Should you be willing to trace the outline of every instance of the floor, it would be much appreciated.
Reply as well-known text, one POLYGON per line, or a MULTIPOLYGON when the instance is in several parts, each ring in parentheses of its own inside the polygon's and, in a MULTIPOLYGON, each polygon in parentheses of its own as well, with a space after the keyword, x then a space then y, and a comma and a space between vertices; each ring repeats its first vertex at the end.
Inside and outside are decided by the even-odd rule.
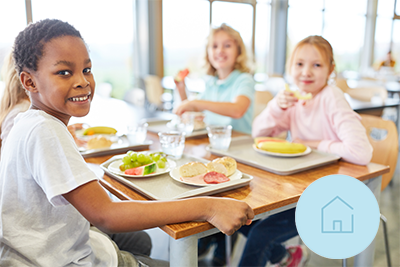
MULTIPOLYGON (((381 194, 380 201, 380 206, 381 212, 387 219, 389 242, 392 266, 400 267, 400 184, 400 167, 398 167, 392 180, 391 185, 386 188, 381 194)), ((168 260, 168 235, 158 229, 147 230, 152 238, 153 240, 153 248, 151 257, 161 259, 168 260)), ((377 234, 374 267, 382 267, 387 266, 382 224, 377 234)), ((337 260, 327 259, 309 251, 311 256, 306 266, 310 267, 337 266, 342 266, 342 260, 337 260)), ((238 240, 234 248, 231 263, 231 267, 236 267, 239 261, 243 247, 246 241, 244 236, 239 236, 238 240)), ((299 238, 297 237, 286 242, 289 244, 299 244, 299 238)), ((347 262, 347 266, 353 266, 353 259, 349 259, 347 262)), ((400 166, 400 154, 399 159, 397 166, 400 166)), ((210 253, 207 257, 211 257, 210 253)))

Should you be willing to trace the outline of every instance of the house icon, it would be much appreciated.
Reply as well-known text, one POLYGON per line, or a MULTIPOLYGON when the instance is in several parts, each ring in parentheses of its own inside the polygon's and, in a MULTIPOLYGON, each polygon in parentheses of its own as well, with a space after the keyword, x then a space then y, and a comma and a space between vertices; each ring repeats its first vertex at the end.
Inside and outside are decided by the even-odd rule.
POLYGON ((338 196, 334 198, 324 206, 321 209, 321 233, 354 233, 354 210, 351 206, 338 196))

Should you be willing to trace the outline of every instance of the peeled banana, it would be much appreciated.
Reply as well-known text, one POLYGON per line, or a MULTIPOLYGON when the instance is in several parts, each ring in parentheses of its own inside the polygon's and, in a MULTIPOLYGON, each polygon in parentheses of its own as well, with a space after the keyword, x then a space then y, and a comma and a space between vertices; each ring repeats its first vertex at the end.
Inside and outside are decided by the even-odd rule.
POLYGON ((117 132, 117 130, 111 127, 103 126, 97 126, 93 127, 90 127, 85 129, 83 133, 83 135, 87 135, 102 134, 116 134, 117 132))
POLYGON ((305 94, 307 95, 303 95, 298 91, 294 91, 290 90, 289 85, 287 84, 285 84, 285 90, 293 93, 296 98, 304 100, 307 100, 312 98, 312 94, 310 93, 305 94))
POLYGON ((287 142, 286 140, 274 137, 257 137, 253 139, 255 140, 254 141, 257 146, 259 146, 257 145, 263 142, 287 142))
POLYGON ((271 141, 269 142, 262 142, 257 145, 259 149, 266 150, 264 151, 279 153, 288 154, 292 154, 301 153, 305 151, 306 151, 307 147, 305 145, 298 143, 293 143, 285 141, 286 142, 277 142, 271 141))

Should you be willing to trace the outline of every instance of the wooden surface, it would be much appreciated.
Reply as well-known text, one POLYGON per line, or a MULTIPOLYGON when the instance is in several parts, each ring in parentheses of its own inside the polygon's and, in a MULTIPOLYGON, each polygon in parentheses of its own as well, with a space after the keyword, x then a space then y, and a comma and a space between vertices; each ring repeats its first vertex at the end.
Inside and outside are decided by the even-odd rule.
MULTIPOLYGON (((385 174, 389 172, 389 167, 372 163, 366 166, 361 166, 339 161, 339 162, 288 176, 281 176, 239 163, 237 168, 244 173, 251 174, 254 178, 248 186, 217 194, 214 196, 235 198, 246 202, 252 207, 256 215, 262 213, 297 202, 303 191, 314 181, 322 177, 333 174, 340 174, 352 176, 362 181, 385 174)), ((159 227, 175 239, 181 238, 205 231, 214 227, 207 222, 187 222, 159 227)), ((146 200, 148 199, 124 185, 104 174, 103 180, 100 181, 104 187, 120 199, 146 200)), ((197 138, 186 141, 184 153, 211 160, 217 158, 205 149, 209 143, 207 138, 197 138)), ((150 147, 151 150, 160 150, 157 134, 148 133, 148 139, 155 141, 150 147)), ((100 164, 113 156, 106 156, 84 159, 91 163, 100 164)), ((242 134, 234 133, 233 136, 237 136, 242 134)))

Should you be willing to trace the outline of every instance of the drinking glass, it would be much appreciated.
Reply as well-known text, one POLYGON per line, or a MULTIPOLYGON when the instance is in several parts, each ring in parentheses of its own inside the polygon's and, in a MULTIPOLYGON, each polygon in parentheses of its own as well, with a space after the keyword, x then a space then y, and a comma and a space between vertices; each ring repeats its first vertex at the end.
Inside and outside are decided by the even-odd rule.
POLYGON ((184 150, 185 144, 185 139, 186 133, 184 132, 160 132, 158 133, 162 151, 173 158, 174 159, 180 159, 182 156, 184 150))
POLYGON ((230 145, 231 139, 232 126, 230 125, 225 126, 215 125, 211 125, 207 127, 208 137, 209 135, 209 141, 211 145, 212 148, 218 150, 227 151, 230 145))
POLYGON ((144 143, 145 139, 146 141, 148 123, 143 122, 145 123, 140 123, 129 125, 127 128, 127 136, 130 143, 131 144, 139 144, 144 143))

